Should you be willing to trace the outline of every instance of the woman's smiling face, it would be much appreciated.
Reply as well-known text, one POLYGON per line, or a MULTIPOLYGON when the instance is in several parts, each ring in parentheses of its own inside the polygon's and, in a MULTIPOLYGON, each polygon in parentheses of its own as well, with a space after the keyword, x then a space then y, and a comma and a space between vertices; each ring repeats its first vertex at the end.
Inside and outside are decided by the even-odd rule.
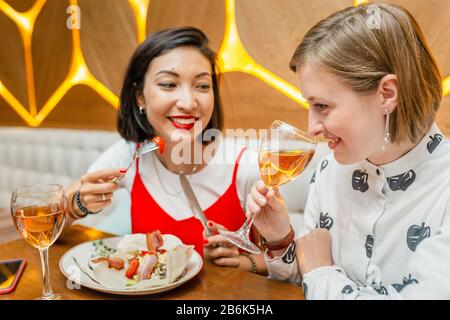
POLYGON ((385 121, 384 114, 380 99, 377 94, 362 95, 357 93, 346 83, 331 73, 314 65, 306 63, 298 69, 299 86, 303 95, 310 105, 309 118, 309 133, 313 135, 323 135, 328 141, 329 148, 333 150, 336 161, 345 165, 359 162, 379 152, 383 143, 383 137, 385 121))
POLYGON ((147 119, 156 132, 169 142, 175 130, 180 129, 186 130, 185 134, 190 135, 189 139, 194 140, 194 125, 201 124, 201 131, 205 128, 210 120, 214 109, 214 98, 211 69, 211 65, 208 59, 196 48, 186 46, 175 48, 152 60, 145 75, 143 95, 138 97, 139 104, 145 108, 147 119))

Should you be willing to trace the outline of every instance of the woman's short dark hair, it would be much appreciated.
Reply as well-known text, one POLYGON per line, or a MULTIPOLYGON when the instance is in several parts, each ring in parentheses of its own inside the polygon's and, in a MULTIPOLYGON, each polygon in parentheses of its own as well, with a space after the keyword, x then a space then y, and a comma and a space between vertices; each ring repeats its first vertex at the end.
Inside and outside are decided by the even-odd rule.
POLYGON ((204 130, 213 129, 222 130, 223 120, 221 104, 218 86, 218 73, 216 65, 216 54, 208 46, 208 39, 202 31, 193 27, 184 27, 167 29, 150 34, 144 42, 137 48, 132 57, 128 66, 120 96, 120 104, 118 114, 118 130, 120 134, 125 140, 140 143, 155 136, 155 131, 148 121, 146 115, 139 112, 136 96, 143 91, 145 75, 149 65, 153 59, 166 53, 175 48, 186 46, 197 48, 209 61, 211 65, 212 75, 212 85, 214 96, 214 107, 211 119, 204 130))

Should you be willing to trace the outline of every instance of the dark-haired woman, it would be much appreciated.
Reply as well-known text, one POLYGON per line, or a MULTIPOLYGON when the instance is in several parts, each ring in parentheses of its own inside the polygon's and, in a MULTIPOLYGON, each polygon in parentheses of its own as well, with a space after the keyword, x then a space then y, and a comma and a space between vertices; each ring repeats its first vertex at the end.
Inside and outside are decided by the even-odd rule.
POLYGON ((110 204, 115 188, 126 188, 131 196, 131 215, 121 218, 122 223, 130 226, 126 233, 144 233, 159 229, 162 233, 174 234, 187 244, 192 244, 198 252, 213 260, 218 265, 235 267, 265 273, 265 265, 262 257, 242 254, 218 234, 205 238, 202 226, 194 216, 179 182, 179 172, 186 173, 208 219, 210 228, 215 231, 221 226, 234 230, 239 228, 245 220, 244 206, 247 194, 259 175, 254 155, 244 148, 220 139, 209 140, 222 129, 222 117, 214 52, 207 47, 207 38, 200 30, 190 27, 165 30, 152 34, 137 48, 129 64, 121 93, 118 120, 118 130, 123 139, 112 146, 91 166, 88 172, 69 191, 69 212, 72 218, 80 218, 99 211, 110 204), (127 168, 137 148, 156 136, 162 137, 166 145, 164 153, 155 152, 147 153, 136 159, 126 174, 122 174, 120 168, 127 168), (118 183, 111 182, 116 176, 118 183))

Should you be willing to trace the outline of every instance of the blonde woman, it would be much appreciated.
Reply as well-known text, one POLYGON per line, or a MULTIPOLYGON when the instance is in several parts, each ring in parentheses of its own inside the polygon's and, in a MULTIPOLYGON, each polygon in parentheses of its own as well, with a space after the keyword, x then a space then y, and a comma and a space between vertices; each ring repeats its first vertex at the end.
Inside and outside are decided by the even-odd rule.
POLYGON ((312 179, 301 234, 293 235, 284 201, 276 190, 267 190, 261 180, 255 184, 247 201, 250 214, 257 214, 254 223, 266 241, 265 257, 271 278, 302 283, 306 299, 450 299, 450 144, 433 122, 441 100, 441 75, 422 33, 414 18, 404 9, 395 5, 372 3, 342 10, 321 21, 309 30, 293 55, 290 66, 297 73, 301 91, 310 104, 309 121, 309 133, 326 137, 332 153, 321 161, 312 179), (373 21, 373 11, 379 19, 378 24, 373 21))

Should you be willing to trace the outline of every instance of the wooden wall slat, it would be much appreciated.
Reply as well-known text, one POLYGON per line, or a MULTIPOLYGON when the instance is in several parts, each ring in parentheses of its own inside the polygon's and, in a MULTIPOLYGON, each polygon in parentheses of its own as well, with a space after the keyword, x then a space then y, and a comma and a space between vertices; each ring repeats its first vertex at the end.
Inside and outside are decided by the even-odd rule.
POLYGON ((81 11, 81 46, 87 65, 94 76, 99 80, 109 89, 119 96, 125 71, 129 60, 134 50, 138 44, 134 16, 131 8, 128 4, 128 0, 114 0, 114 5, 111 5, 112 0, 80 0, 79 4, 81 11))
MULTIPOLYGON (((0 13, 0 80, 16 98, 22 104, 27 105, 28 103, 25 65, 24 56, 24 50, 18 29, 14 23, 9 18, 0 13)), ((2 110, 0 108, 0 122, 1 120, 2 110)))
POLYGON ((39 111, 65 78, 69 70, 71 58, 72 43, 70 30, 61 26, 65 26, 67 16, 66 11, 69 1, 65 0, 49 0, 42 9, 36 21, 32 41, 32 47, 34 74, 36 93, 36 102, 38 111, 39 111))
MULTIPOLYGON (((335 11, 353 4, 353 0, 329 0, 325 1, 299 0, 236 0, 236 19, 240 35, 246 49, 259 64, 297 87, 295 75, 288 69, 288 63, 295 48, 304 34, 314 23, 335 11)), ((115 94, 119 94, 124 72, 129 58, 137 45, 136 24, 132 10, 127 0, 78 0, 81 11, 81 47, 87 64, 92 74, 115 94)), ((244 73, 230 73, 222 76, 221 88, 225 114, 225 127, 230 128, 265 128, 276 118, 289 121, 305 130, 307 126, 307 112, 296 103, 265 83, 244 73)), ((66 26, 68 0, 48 0, 37 20, 33 36, 33 55, 38 107, 44 103, 66 75, 71 52, 71 35, 66 26)), ((169 27, 191 25, 204 29, 211 41, 211 47, 217 51, 221 44, 225 26, 225 2, 221 0, 202 2, 195 0, 151 0, 147 18, 147 32, 160 30, 169 27)), ((87 87, 81 86, 71 89, 41 125, 45 127, 91 128, 115 130, 115 110, 93 90, 87 87)), ((444 76, 450 75, 450 29, 447 24, 450 19, 450 5, 449 1, 394 0, 404 6, 413 14, 422 28, 437 59, 444 76)), ((23 50, 17 28, 4 14, 0 14, 0 79, 24 106, 28 107, 23 50)), ((25 125, 24 121, 0 98, 0 125, 25 125)), ((436 120, 446 134, 450 136, 450 96, 444 98, 436 120)), ((20 11, 28 10, 35 1, 7 0, 13 7, 20 11)))

